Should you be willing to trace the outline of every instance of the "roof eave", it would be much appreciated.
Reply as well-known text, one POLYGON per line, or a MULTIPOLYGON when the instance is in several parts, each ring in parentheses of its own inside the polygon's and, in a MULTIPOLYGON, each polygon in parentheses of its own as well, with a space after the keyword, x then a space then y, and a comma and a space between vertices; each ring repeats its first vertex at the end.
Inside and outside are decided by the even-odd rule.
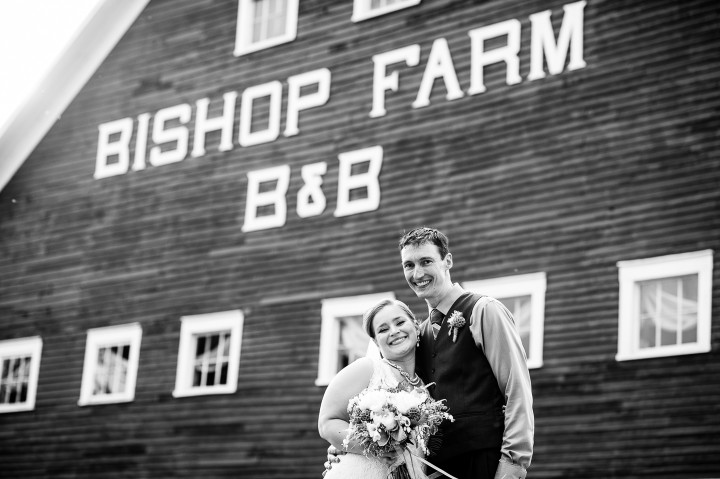
POLYGON ((110 0, 103 0, 75 38, 69 44, 67 49, 41 82, 36 94, 32 95, 7 123, 5 130, 0 133, 0 192, 4 188, 60 116, 146 7, 150 0, 125 0, 121 2, 110 0))

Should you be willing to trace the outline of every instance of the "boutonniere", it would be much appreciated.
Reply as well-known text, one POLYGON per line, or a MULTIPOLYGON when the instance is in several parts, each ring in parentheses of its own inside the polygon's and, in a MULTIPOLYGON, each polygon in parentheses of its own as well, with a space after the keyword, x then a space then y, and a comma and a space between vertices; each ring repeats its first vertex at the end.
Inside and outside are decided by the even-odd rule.
POLYGON ((455 310, 451 315, 448 321, 449 328, 448 335, 452 337, 452 341, 456 342, 458 330, 466 325, 466 321, 461 312, 455 310))

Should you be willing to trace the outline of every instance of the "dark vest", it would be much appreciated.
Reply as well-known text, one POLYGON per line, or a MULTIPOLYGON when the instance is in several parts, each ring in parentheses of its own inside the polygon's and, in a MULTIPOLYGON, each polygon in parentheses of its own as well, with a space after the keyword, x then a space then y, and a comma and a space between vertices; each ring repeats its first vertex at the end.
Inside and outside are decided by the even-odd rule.
POLYGON ((418 373, 426 384, 436 383, 428 389, 435 399, 445 399, 448 411, 456 420, 451 423, 447 421, 442 424, 439 436, 441 445, 434 459, 443 460, 473 450, 489 448, 501 449, 504 428, 504 418, 502 410, 504 399, 488 361, 481 349, 475 343, 469 328, 469 322, 475 304, 483 295, 464 293, 451 307, 441 326, 437 339, 433 338, 429 318, 421 326, 421 340, 416 361, 418 373), (455 343, 449 333, 448 319, 455 310, 461 312, 467 324, 459 329, 455 343))

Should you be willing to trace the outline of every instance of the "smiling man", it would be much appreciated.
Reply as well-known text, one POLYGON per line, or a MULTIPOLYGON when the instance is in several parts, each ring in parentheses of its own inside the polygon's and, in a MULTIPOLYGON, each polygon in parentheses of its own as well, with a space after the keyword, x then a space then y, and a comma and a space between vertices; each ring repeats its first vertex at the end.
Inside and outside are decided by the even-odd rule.
POLYGON ((404 274, 409 287, 427 303, 430 315, 421 325, 421 337, 417 357, 417 371, 426 384, 435 383, 430 390, 435 398, 445 400, 455 421, 443 426, 440 447, 429 461, 459 479, 523 479, 532 457, 534 430, 531 384, 524 350, 512 315, 499 301, 488 296, 467 292, 458 284, 453 283, 450 276, 453 260, 447 237, 436 229, 421 227, 404 234, 399 244, 404 274))

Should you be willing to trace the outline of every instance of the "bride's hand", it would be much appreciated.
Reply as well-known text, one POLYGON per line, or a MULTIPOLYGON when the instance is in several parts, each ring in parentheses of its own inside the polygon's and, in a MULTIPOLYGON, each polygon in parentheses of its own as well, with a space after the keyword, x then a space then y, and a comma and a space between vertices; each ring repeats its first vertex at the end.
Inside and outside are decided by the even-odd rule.
POLYGON ((330 445, 327 450, 327 460, 324 464, 325 469, 322 474, 323 478, 332 467, 332 464, 340 462, 340 455, 346 454, 346 451, 339 450, 332 445, 330 445))

